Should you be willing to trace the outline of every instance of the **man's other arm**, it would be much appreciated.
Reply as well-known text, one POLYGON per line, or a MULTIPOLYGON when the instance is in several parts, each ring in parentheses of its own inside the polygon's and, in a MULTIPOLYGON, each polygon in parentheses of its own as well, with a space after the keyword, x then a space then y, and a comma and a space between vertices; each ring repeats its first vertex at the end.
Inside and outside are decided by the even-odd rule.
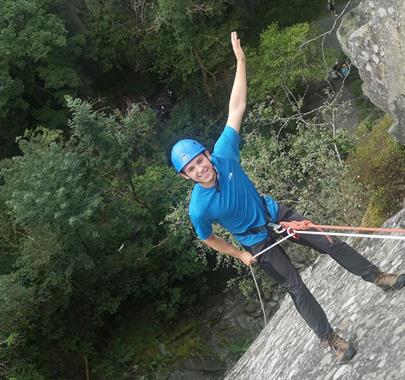
POLYGON ((235 77, 230 98, 229 107, 228 119, 226 124, 234 129, 239 133, 242 119, 246 108, 247 91, 246 74, 246 61, 244 53, 240 45, 240 41, 237 37, 236 32, 231 32, 231 40, 234 53, 237 60, 237 64, 235 77))
POLYGON ((246 265, 250 265, 256 263, 257 260, 247 251, 242 251, 236 248, 223 239, 215 235, 213 235, 208 238, 204 240, 202 240, 206 245, 220 253, 226 254, 237 258, 242 261, 246 265))

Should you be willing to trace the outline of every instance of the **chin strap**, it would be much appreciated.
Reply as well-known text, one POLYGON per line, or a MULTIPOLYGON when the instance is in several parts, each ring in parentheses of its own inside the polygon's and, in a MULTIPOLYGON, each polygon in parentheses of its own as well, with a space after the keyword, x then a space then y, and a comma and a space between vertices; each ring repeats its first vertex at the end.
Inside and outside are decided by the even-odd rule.
POLYGON ((221 190, 219 180, 219 176, 217 171, 213 165, 213 168, 216 174, 215 179, 215 186, 216 192, 220 192, 221 190))

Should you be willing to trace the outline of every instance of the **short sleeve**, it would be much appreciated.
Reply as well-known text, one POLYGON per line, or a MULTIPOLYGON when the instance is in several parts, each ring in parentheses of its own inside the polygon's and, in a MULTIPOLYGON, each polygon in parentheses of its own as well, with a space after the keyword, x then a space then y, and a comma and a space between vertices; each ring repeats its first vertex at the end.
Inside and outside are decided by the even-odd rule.
POLYGON ((208 238, 212 235, 213 231, 212 228, 212 224, 208 217, 200 213, 194 213, 190 210, 189 214, 196 233, 199 239, 204 240, 208 238))
POLYGON ((219 157, 231 159, 240 160, 240 150, 239 146, 240 142, 240 137, 238 133, 230 126, 226 125, 221 135, 214 146, 213 155, 219 157))

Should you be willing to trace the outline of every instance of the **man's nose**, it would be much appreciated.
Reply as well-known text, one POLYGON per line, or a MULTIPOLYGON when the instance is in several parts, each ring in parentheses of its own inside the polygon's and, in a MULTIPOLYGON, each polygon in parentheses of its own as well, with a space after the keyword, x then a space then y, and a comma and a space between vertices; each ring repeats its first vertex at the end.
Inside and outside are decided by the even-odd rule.
POLYGON ((205 169, 203 165, 197 165, 197 170, 198 174, 202 174, 202 173, 205 169))

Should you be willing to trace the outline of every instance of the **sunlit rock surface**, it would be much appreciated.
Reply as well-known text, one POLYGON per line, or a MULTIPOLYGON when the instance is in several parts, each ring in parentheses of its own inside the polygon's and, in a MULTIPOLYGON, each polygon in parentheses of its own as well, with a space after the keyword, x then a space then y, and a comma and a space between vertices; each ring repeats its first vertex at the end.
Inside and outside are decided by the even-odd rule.
POLYGON ((363 81, 363 92, 374 104, 386 112, 392 115, 395 121, 390 130, 391 134, 401 143, 405 145, 405 16, 405 0, 362 0, 358 6, 345 15, 337 34, 341 46, 346 55, 350 57, 354 65, 358 68, 360 76, 363 81))
MULTIPOLYGON (((285 298, 280 308, 247 351, 224 379, 280 380, 287 379, 313 380, 368 379, 405 379, 405 288, 397 291, 385 292, 375 286, 348 272, 329 257, 322 255, 317 260, 314 265, 302 273, 304 281, 324 308, 333 327, 338 329, 345 338, 353 337, 359 351, 351 362, 345 365, 338 364, 331 352, 321 346, 318 339, 297 313, 289 296, 285 298)), ((365 256, 385 271, 405 270, 405 241, 368 239, 358 239, 348 241, 365 256)), ((385 227, 405 228, 405 209, 386 222, 385 227)))

